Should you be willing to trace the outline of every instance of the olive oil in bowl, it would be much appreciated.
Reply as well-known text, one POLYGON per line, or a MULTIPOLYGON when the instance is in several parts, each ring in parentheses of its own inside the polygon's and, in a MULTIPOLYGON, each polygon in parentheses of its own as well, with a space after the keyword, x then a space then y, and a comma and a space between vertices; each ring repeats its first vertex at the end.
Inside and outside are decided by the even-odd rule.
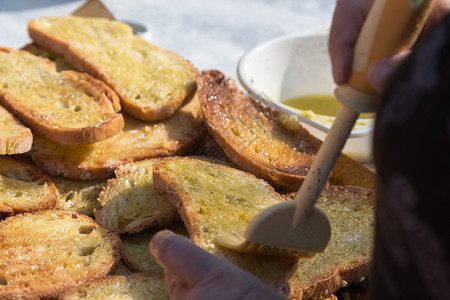
MULTIPOLYGON (((288 106, 304 111, 311 111, 315 114, 333 117, 335 117, 340 106, 341 105, 337 99, 333 95, 325 94, 319 94, 315 95, 308 95, 297 97, 282 101, 282 103, 288 106)), ((374 113, 361 113, 359 118, 361 119, 374 118, 374 113)))

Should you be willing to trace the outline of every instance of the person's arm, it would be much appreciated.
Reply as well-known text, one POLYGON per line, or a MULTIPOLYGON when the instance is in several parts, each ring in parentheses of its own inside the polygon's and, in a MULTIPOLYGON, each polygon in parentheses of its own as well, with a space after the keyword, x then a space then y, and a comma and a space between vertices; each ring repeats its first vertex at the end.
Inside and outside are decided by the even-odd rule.
POLYGON ((279 295, 270 289, 254 276, 244 271, 230 263, 215 256, 197 246, 187 239, 168 230, 163 230, 155 235, 151 241, 149 247, 152 254, 165 270, 165 276, 166 286, 171 299, 193 299, 197 300, 208 299, 284 299, 281 295, 279 295))

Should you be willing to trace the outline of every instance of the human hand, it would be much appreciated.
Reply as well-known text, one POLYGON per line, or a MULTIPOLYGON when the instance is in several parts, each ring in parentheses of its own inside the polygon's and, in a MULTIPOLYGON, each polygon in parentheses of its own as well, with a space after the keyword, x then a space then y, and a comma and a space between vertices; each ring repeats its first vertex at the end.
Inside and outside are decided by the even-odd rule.
MULTIPOLYGON (((351 0, 338 0, 335 9, 332 23, 330 31, 329 46, 333 77, 336 84, 340 85, 346 83, 350 75, 354 49, 357 38, 367 15, 374 1, 375 0, 361 0, 357 1, 351 0)), ((373 65, 370 69, 367 75, 367 79, 374 89, 381 91, 385 84, 387 79, 392 72, 406 57, 410 51, 405 51, 391 57, 381 60, 373 65)), ((450 0, 435 0, 433 8, 424 29, 425 34, 450 11, 450 0)))
POLYGON ((242 270, 236 266, 213 255, 202 249, 191 242, 187 239, 168 230, 164 230, 157 233, 150 242, 149 247, 152 254, 165 270, 165 280, 167 289, 171 299, 193 299, 197 300, 206 299, 285 299, 271 290, 254 276, 242 270))

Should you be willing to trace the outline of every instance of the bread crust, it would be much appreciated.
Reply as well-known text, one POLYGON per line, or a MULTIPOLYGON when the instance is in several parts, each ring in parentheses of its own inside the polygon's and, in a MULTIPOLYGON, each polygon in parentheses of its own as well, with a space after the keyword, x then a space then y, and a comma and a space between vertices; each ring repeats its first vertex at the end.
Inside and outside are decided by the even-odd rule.
POLYGON ((130 115, 144 121, 152 121, 163 120, 171 116, 181 107, 185 100, 190 98, 194 95, 196 90, 195 83, 193 83, 191 88, 189 92, 185 93, 178 97, 157 108, 153 107, 143 107, 128 99, 123 97, 121 102, 124 111, 130 115))
POLYGON ((0 175, 14 181, 14 184, 19 184, 18 186, 15 185, 2 190, 3 194, 0 200, 0 214, 9 215, 40 210, 51 209, 55 208, 57 204, 57 191, 55 186, 49 177, 42 172, 39 168, 24 162, 16 160, 10 157, 0 156, 0 175), (33 187, 28 188, 20 185, 20 182, 29 183, 34 183, 33 187), (43 191, 38 193, 35 188, 38 186, 42 187, 43 191), (22 197, 26 197, 27 201, 21 201, 22 197), (11 195, 7 195, 9 188, 11 195))
POLYGON ((0 105, 0 124, 3 120, 3 122, 8 123, 7 126, 0 126, 0 155, 11 154, 19 154, 27 152, 31 149, 33 138, 32 134, 30 129, 25 126, 10 113, 4 108, 0 105), (15 129, 10 130, 12 126, 15 129))
MULTIPOLYGON (((41 57, 37 57, 23 50, 16 50, 5 48, 0 48, 0 51, 7 53, 15 53, 19 56, 32 56, 34 61, 39 61, 42 68, 38 71, 47 74, 52 74, 72 83, 73 87, 85 94, 97 97, 97 101, 92 100, 86 105, 102 107, 104 112, 103 119, 92 124, 84 127, 69 125, 52 117, 49 118, 46 113, 29 105, 29 100, 26 96, 5 90, 0 89, 0 103, 17 117, 36 134, 52 141, 71 145, 84 144, 96 142, 112 136, 122 129, 124 125, 124 121, 122 116, 119 112, 120 106, 117 96, 111 89, 102 82, 86 74, 79 73, 68 70, 57 74, 55 64, 49 60, 41 57)), ((49 101, 57 101, 64 96, 48 92, 49 101)), ((74 116, 67 115, 66 118, 70 118, 74 116)))
POLYGON ((196 148, 206 132, 198 100, 195 96, 191 101, 180 109, 170 118, 156 122, 144 122, 125 115, 125 126, 119 133, 112 137, 94 144, 71 146, 54 143, 41 138, 36 138, 30 153, 35 163, 41 168, 51 175, 61 175, 65 177, 85 180, 110 178, 114 176, 114 171, 117 166, 135 161, 164 156, 188 154, 196 148))
POLYGON ((321 144, 319 140, 314 137, 298 123, 295 130, 290 129, 283 125, 281 119, 284 115, 276 109, 244 95, 237 87, 232 79, 226 78, 224 74, 216 70, 203 71, 197 79, 198 95, 208 130, 215 140, 223 149, 228 158, 244 170, 253 173, 258 177, 266 180, 275 187, 291 189, 297 189, 304 179, 321 144))
MULTIPOLYGON (((43 47, 51 50, 64 56, 64 59, 76 70, 82 72, 86 72, 106 83, 113 88, 120 97, 123 110, 130 115, 144 121, 149 121, 162 120, 172 115, 182 105, 186 98, 191 97, 195 91, 195 77, 199 71, 187 60, 170 50, 160 48, 146 41, 140 37, 132 34, 131 28, 129 28, 125 40, 129 43, 146 44, 148 48, 153 48, 165 53, 165 55, 179 61, 180 66, 183 65, 185 72, 192 74, 192 79, 190 83, 181 83, 186 85, 182 92, 175 95, 169 95, 163 102, 156 105, 147 105, 129 97, 121 85, 122 83, 115 82, 110 74, 99 65, 94 62, 87 56, 71 45, 71 41, 60 38, 47 32, 43 28, 39 26, 39 19, 29 22, 28 27, 29 34, 35 43, 43 47)), ((109 21, 98 18, 102 22, 107 22, 109 21)), ((99 49, 99 51, 106 51, 109 49, 99 49)), ((121 61, 117 61, 116 64, 121 64, 121 61)), ((129 27, 122 23, 121 26, 129 27)), ((72 16, 69 18, 78 18, 72 16)), ((139 76, 139 74, 134 75, 139 76)))

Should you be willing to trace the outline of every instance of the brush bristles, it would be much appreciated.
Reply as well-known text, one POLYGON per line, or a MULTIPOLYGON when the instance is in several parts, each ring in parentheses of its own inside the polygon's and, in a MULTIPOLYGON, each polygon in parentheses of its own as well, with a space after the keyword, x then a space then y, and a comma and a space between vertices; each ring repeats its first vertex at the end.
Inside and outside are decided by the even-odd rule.
POLYGON ((281 248, 276 246, 266 245, 255 243, 247 240, 243 234, 244 233, 235 232, 225 236, 217 237, 214 241, 217 245, 240 252, 247 253, 252 253, 274 255, 293 256, 305 258, 313 258, 316 253, 301 251, 296 250, 292 249, 281 248))

